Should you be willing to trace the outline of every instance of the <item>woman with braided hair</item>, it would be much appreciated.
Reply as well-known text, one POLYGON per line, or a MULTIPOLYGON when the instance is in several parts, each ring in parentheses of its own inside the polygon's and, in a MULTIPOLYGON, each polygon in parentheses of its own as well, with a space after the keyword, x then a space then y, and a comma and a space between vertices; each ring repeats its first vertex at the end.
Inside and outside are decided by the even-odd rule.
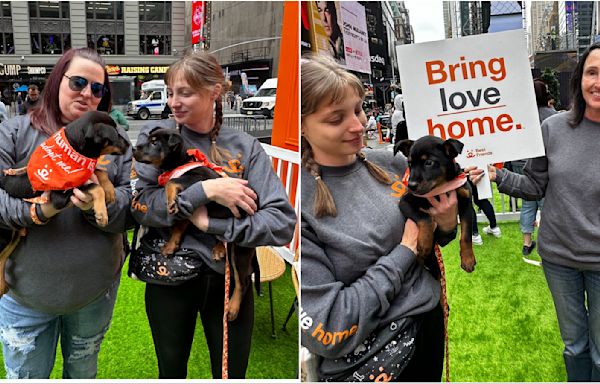
MULTIPOLYGON (((302 276, 301 280, 303 324, 301 331, 302 344, 320 358, 316 375, 321 381, 440 381, 443 362, 444 338, 442 310, 440 304, 440 283, 416 259, 417 225, 401 215, 398 203, 405 190, 400 180, 407 167, 407 160, 400 154, 395 157, 387 150, 361 150, 364 116, 362 109, 364 90, 361 81, 340 67, 331 58, 315 57, 303 61, 301 65, 302 199, 301 218, 302 276)), ((432 197, 430 212, 437 224, 436 241, 443 245, 456 237, 457 197, 453 192, 437 200, 432 197)))
MULTIPOLYGON (((135 171, 137 178, 133 180, 135 199, 132 211, 135 219, 150 230, 144 236, 162 239, 170 238, 171 227, 176 220, 188 219, 195 225, 188 228, 179 247, 193 251, 202 264, 196 276, 178 285, 146 284, 146 309, 158 358, 159 378, 186 378, 188 361, 192 345, 197 315, 200 314, 210 354, 213 378, 221 378, 221 364, 223 344, 224 280, 224 262, 212 260, 212 250, 217 238, 247 247, 288 244, 293 235, 296 218, 280 180, 273 170, 271 161, 258 141, 250 135, 223 126, 222 95, 226 88, 223 70, 213 55, 202 52, 185 56, 170 66, 165 76, 169 106, 174 116, 174 121, 151 122, 141 130, 137 143, 141 145, 148 142, 149 132, 157 126, 175 128, 176 123, 187 146, 196 148, 205 153, 211 162, 222 167, 230 177, 201 181, 180 192, 176 201, 180 212, 173 215, 168 213, 164 189, 158 183, 159 171, 153 166, 136 162, 135 171), (205 205, 212 201, 228 207, 236 217, 227 219, 209 218, 205 205), (240 214, 240 209, 248 213, 243 218, 240 214)), ((229 379, 244 378, 248 363, 253 325, 253 289, 246 289, 237 318, 228 324, 229 339, 228 362, 229 379)))

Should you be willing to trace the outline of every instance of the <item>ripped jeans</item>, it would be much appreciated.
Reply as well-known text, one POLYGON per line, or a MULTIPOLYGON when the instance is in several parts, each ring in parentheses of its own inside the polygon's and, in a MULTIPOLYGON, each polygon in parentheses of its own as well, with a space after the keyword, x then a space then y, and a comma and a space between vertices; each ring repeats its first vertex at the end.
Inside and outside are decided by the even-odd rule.
POLYGON ((48 379, 54 366, 57 344, 60 336, 63 359, 63 379, 92 379, 96 377, 98 355, 103 338, 109 327, 120 281, 118 278, 109 290, 93 302, 73 313, 66 315, 54 315, 36 311, 22 305, 7 295, 0 297, 0 339, 7 379, 48 379))

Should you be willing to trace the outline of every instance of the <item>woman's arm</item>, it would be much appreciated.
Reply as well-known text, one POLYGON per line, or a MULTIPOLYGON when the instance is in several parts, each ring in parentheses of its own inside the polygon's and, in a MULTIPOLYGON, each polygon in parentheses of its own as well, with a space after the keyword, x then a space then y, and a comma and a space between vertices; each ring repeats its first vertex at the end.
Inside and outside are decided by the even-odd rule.
MULTIPOLYGON (((301 323, 301 332, 302 344, 316 354, 329 358, 339 358, 351 352, 363 342, 385 316, 397 294, 402 290, 407 273, 420 266, 415 263, 416 257, 414 252, 406 246, 400 244, 393 248, 389 254, 381 256, 365 273, 350 285, 346 285, 337 279, 335 269, 317 236, 305 221, 302 221, 301 287, 302 291, 301 323)), ((410 241, 405 237, 402 241, 416 246, 416 235, 410 241)))

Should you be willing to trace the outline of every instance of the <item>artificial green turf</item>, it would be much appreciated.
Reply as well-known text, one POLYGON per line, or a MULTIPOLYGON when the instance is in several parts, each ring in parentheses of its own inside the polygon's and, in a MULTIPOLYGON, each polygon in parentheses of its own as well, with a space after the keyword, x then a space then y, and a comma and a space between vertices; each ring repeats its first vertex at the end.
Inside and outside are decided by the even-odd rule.
MULTIPOLYGON (((144 307, 144 283, 127 278, 125 265, 111 326, 102 345, 99 356, 98 379, 157 378, 158 372, 153 343, 144 307)), ((271 330, 268 285, 263 283, 264 297, 255 296, 255 320, 250 359, 246 377, 250 379, 273 379, 277 378, 288 379, 296 378, 298 370, 298 319, 296 313, 292 316, 285 332, 280 329, 295 296, 289 265, 285 274, 273 282, 273 298, 275 311, 276 339, 271 338, 271 330)), ((188 378, 193 379, 211 378, 210 362, 200 319, 198 320, 194 342, 188 366, 188 378)), ((62 375, 62 358, 59 350, 51 378, 60 379, 62 375)), ((5 378, 4 365, 0 355, 0 377, 5 378)))
POLYGON ((500 239, 482 233, 484 245, 474 247, 477 263, 474 273, 469 274, 460 269, 459 242, 455 241, 442 249, 446 267, 448 297, 450 308, 449 330, 450 362, 451 381, 506 381, 515 382, 538 381, 567 381, 562 354, 563 346, 560 337, 553 303, 541 268, 523 262, 521 253, 522 237, 517 223, 498 223, 503 233, 500 239))

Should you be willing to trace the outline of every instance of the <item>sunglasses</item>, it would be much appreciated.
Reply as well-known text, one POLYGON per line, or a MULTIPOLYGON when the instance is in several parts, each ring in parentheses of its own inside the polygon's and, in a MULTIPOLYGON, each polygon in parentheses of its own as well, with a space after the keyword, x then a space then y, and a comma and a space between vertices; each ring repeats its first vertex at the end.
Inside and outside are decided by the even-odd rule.
MULTIPOLYGON (((79 76, 72 76, 62 75, 69 79, 69 88, 73 91, 80 92, 85 89, 89 82, 87 79, 79 76)), ((91 91, 94 97, 98 98, 102 98, 107 89, 103 84, 95 82, 91 82, 90 87, 91 91)))

